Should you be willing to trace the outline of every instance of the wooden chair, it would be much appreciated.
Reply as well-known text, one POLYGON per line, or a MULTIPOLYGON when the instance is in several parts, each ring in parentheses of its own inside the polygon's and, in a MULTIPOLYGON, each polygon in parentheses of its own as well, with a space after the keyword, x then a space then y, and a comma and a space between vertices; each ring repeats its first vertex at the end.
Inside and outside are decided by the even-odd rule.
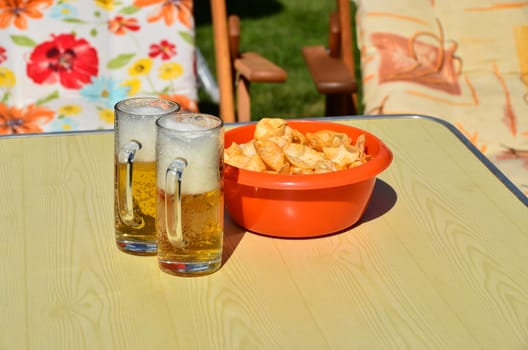
POLYGON ((220 97, 220 116, 225 122, 242 121, 250 121, 251 109, 250 89, 251 83, 281 83, 287 79, 287 72, 259 54, 254 52, 240 52, 240 20, 238 16, 234 15, 227 16, 225 0, 211 0, 211 9, 213 24, 215 47, 216 68, 220 97))
POLYGON ((352 115, 357 113, 357 94, 358 88, 354 74, 353 43, 352 36, 349 0, 337 0, 337 9, 329 16, 329 37, 328 48, 322 45, 302 47, 302 53, 315 85, 318 92, 326 96, 326 110, 325 112, 327 116, 343 115, 352 115))

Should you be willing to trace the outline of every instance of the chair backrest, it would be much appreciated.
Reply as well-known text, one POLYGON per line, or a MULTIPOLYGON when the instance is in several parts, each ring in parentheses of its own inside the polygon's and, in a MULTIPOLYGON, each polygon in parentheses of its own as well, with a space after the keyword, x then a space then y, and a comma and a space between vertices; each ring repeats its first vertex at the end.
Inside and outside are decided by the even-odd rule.
POLYGON ((8 2, 0 11, 0 134, 48 132, 79 130, 113 129, 113 106, 118 100, 135 95, 163 96, 174 100, 187 110, 197 110, 197 91, 195 61, 193 5, 192 0, 167 3, 138 0, 124 0, 119 2, 91 1, 62 2, 49 0, 27 2, 8 2))

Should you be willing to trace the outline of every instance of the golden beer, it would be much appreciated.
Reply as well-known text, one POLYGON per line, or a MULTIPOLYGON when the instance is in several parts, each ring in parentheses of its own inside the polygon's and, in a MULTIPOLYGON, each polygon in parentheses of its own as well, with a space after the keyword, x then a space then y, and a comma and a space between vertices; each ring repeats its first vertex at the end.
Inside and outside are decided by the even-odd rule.
POLYGON ((220 268, 222 259, 224 216, 223 169, 223 122, 217 117, 205 114, 184 113, 173 116, 160 118, 157 123, 156 161, 157 165, 157 210, 156 225, 158 245, 158 263, 161 270, 170 274, 185 276, 210 274, 220 268))
MULTIPOLYGON (((220 188, 206 193, 182 195, 181 202, 182 229, 183 233, 181 242, 171 242, 166 229, 166 217, 161 214, 157 224, 158 257, 161 268, 171 273, 180 269, 172 265, 191 263, 196 267, 195 275, 199 275, 202 270, 206 273, 220 268, 223 242, 223 193, 220 188)), ((158 193, 158 211, 165 211, 165 203, 176 203, 174 194, 167 194, 161 189, 158 193)), ((169 205, 168 210, 175 210, 169 205)))
POLYGON ((120 101, 115 106, 115 150, 114 189, 115 237, 118 248, 125 252, 137 255, 155 255, 157 251, 157 244, 155 224, 156 212, 156 120, 160 117, 179 113, 180 106, 172 101, 155 97, 135 97, 120 101))
MULTIPOLYGON (((119 205, 115 206, 115 226, 117 245, 122 249, 129 250, 133 248, 130 244, 156 245, 156 231, 155 227, 156 205, 156 166, 155 162, 145 162, 137 161, 133 166, 132 189, 134 224, 128 224, 123 220, 119 211, 119 205)), ((115 176, 115 189, 127 187, 126 180, 127 163, 116 162, 116 174, 119 173, 119 176, 115 176)), ((120 190, 115 190, 115 203, 125 200, 120 195, 120 190)))

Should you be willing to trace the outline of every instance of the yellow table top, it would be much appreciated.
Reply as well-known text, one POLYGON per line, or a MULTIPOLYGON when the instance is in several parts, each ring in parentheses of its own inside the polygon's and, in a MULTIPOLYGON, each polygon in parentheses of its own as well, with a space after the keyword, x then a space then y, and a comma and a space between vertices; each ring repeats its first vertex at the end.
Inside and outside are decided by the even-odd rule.
POLYGON ((6 138, 0 140, 0 286, 0 349, 352 349, 438 348, 447 349, 516 349, 528 347, 528 205, 515 195, 444 125, 426 118, 383 117, 370 119, 326 119, 367 129, 384 140, 394 153, 394 163, 380 175, 369 207, 360 224, 343 233, 314 239, 294 240, 271 238, 247 232, 226 219, 224 264, 220 270, 209 276, 183 279, 159 271, 155 257, 141 257, 124 254, 115 247, 113 223, 113 133, 6 138))

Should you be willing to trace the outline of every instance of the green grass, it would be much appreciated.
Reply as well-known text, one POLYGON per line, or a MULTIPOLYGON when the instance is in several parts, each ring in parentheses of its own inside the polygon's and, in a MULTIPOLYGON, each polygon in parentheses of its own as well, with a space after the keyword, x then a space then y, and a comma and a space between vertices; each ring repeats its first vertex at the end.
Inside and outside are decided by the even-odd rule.
MULTIPOLYGON (((330 0, 226 0, 228 14, 238 14, 241 20, 241 51, 255 51, 277 64, 287 71, 289 77, 285 83, 277 84, 251 84, 252 119, 257 120, 266 116, 290 118, 301 117, 318 117, 324 115, 324 96, 317 93, 302 56, 301 47, 311 45, 328 45, 328 16, 335 8, 337 2, 330 0)), ((213 40, 209 0, 195 0, 196 42, 208 62, 210 68, 213 73, 215 68, 213 40)), ((209 105, 204 92, 200 93, 201 109, 214 113, 218 111, 217 106, 209 105)))

